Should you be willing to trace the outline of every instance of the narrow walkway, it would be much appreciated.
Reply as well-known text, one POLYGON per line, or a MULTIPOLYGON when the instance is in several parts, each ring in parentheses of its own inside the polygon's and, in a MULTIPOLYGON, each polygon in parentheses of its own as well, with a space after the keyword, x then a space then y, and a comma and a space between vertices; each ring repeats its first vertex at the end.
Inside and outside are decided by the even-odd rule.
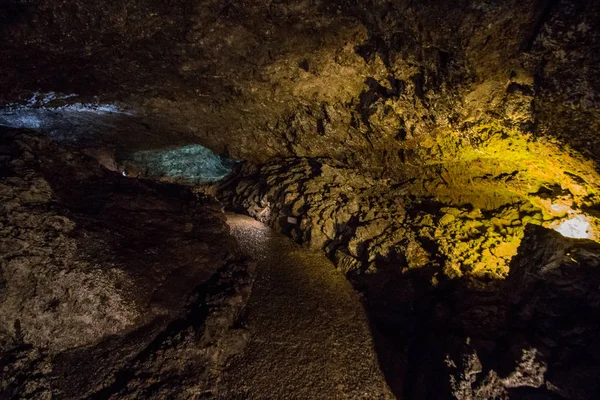
POLYGON ((256 281, 248 305, 248 326, 251 338, 244 354, 232 363, 219 385, 219 399, 393 399, 378 366, 366 317, 358 297, 349 284, 324 255, 311 252, 298 246, 285 236, 274 232, 263 224, 245 216, 228 214, 228 222, 246 255, 258 261, 256 281))

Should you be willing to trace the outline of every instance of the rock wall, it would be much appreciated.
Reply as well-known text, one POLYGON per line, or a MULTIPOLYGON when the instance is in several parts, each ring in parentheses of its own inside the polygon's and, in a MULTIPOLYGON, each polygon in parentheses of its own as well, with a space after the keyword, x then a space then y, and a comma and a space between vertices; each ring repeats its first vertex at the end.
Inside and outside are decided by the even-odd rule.
POLYGON ((324 251, 343 270, 351 276, 374 273, 379 269, 393 269, 399 272, 415 268, 430 267, 440 274, 437 278, 467 276, 486 279, 507 277, 509 262, 516 253, 526 225, 530 223, 557 228, 562 223, 578 218, 589 222, 589 237, 596 238, 598 221, 595 217, 582 212, 597 190, 595 173, 584 170, 587 164, 580 159, 568 158, 557 152, 554 162, 532 159, 529 170, 514 170, 503 164, 505 155, 510 159, 510 151, 505 151, 495 160, 487 157, 466 162, 462 169, 456 167, 460 161, 449 164, 434 164, 405 182, 371 177, 330 159, 295 158, 275 161, 260 165, 245 164, 219 185, 218 194, 227 207, 250 215, 293 237, 296 241, 324 251), (586 175, 586 180, 571 177, 565 170, 568 165, 586 175))
MULTIPOLYGON (((593 0, 425 1, 291 1, 137 0, 107 5, 90 0, 5 1, 0 7, 0 123, 30 127, 66 138, 77 134, 83 144, 129 152, 200 143, 223 155, 248 161, 218 192, 228 206, 263 220, 301 242, 325 251, 363 293, 381 348, 380 354, 397 392, 416 398, 541 397, 587 398, 596 388, 593 381, 596 331, 581 322, 594 316, 596 298, 582 299, 573 287, 594 290, 575 275, 567 283, 542 271, 523 273, 523 268, 544 265, 569 277, 576 270, 593 283, 594 247, 528 229, 545 251, 581 245, 583 258, 555 250, 561 266, 552 263, 527 238, 527 223, 559 229, 564 222, 584 224, 582 235, 598 240, 600 129, 599 2, 593 0), (528 263, 513 259, 519 246, 532 257, 528 263), (553 320, 573 314, 572 331, 553 320), (501 296, 514 292, 517 303, 507 303, 501 296), (582 315, 567 307, 581 301, 582 315), (427 382, 445 383, 428 389, 427 382), (560 317, 547 310, 557 307, 560 317)), ((182 359, 199 368, 178 343, 179 329, 165 330, 165 324, 189 302, 191 311, 204 301, 189 300, 188 294, 233 260, 220 214, 182 188, 121 178, 41 139, 8 137, 2 154, 3 242, 0 338, 12 372, 1 388, 10 395, 22 391, 23 376, 40 373, 39 386, 27 386, 26 390, 62 393, 96 393, 96 397, 145 396, 147 388, 136 377, 156 360, 182 359), (76 347, 92 345, 101 366, 115 344, 105 336, 153 344, 146 353, 135 347, 96 381, 88 382, 76 373, 62 388, 48 383, 66 350, 65 360, 88 359, 91 353, 72 353, 76 347), (165 296, 177 286, 180 296, 165 296), (198 269, 186 267, 198 259, 198 269)), ((173 326, 199 330, 185 315, 173 326)), ((167 385, 165 397, 176 387, 167 385)))
POLYGON ((596 342, 599 334, 597 287, 600 246, 594 241, 569 239, 539 225, 553 223, 544 219, 544 211, 526 200, 494 210, 452 207, 406 194, 407 187, 391 187, 342 166, 334 167, 316 159, 293 159, 258 167, 246 166, 221 187, 221 196, 230 206, 271 224, 300 242, 325 251, 362 294, 365 307, 370 318, 381 365, 390 386, 398 398, 519 399, 591 399, 599 389, 595 381, 600 363, 596 342))
MULTIPOLYGON (((600 355, 597 344, 599 320, 597 314, 600 300, 595 289, 600 281, 598 273, 600 247, 596 242, 566 239, 555 232, 531 224, 526 230, 525 237, 511 268, 507 281, 495 288, 484 292, 461 289, 455 291, 445 298, 440 297, 436 304, 432 323, 427 325, 426 339, 421 339, 421 344, 432 344, 416 350, 417 354, 422 355, 421 351, 437 353, 438 360, 443 358, 451 375, 450 389, 455 398, 508 398, 513 399, 542 398, 593 399, 600 389, 596 378, 600 369, 600 355)), ((417 381, 431 382, 430 367, 425 363, 418 367, 417 381)), ((428 393, 425 388, 416 392, 417 398, 428 393)))
POLYGON ((91 0, 69 2, 46 0, 34 2, 4 2, 0 66, 3 70, 1 103, 14 105, 33 97, 28 107, 54 109, 64 118, 99 133, 103 140, 129 147, 160 147, 170 143, 199 142, 222 154, 259 163, 278 156, 329 157, 374 174, 398 175, 431 159, 452 157, 453 149, 476 149, 490 124, 558 139, 597 160, 597 131, 600 118, 597 43, 599 7, 596 1, 513 0, 501 2, 473 0, 460 2, 362 1, 188 1, 136 0, 123 5, 100 6, 91 0), (71 104, 112 105, 128 112, 110 118, 79 118, 63 107, 71 104), (450 141, 438 151, 432 143, 450 141), (92 129, 100 120, 104 129, 92 129))
POLYGON ((48 139, 13 130, 3 130, 0 135, 0 356, 3 373, 0 383, 0 398, 47 398, 51 395, 63 398, 86 397, 97 391, 101 393, 123 392, 134 398, 143 394, 146 379, 139 387, 129 386, 141 372, 156 376, 153 392, 158 393, 164 380, 166 397, 187 390, 209 390, 214 380, 214 372, 229 354, 242 350, 244 338, 232 330, 249 289, 248 265, 241 260, 219 204, 184 187, 125 178, 119 173, 104 169, 94 159, 53 143, 48 139), (204 371, 193 375, 194 385, 176 386, 173 381, 189 379, 181 371, 184 365, 204 371), (207 332, 210 337, 205 343, 196 339, 207 332))

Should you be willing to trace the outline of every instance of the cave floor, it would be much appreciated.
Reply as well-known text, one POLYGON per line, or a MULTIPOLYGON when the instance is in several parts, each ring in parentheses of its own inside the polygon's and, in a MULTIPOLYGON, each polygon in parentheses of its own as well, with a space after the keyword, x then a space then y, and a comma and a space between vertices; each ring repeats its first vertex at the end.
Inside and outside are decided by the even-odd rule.
POLYGON ((225 399, 283 399, 355 399, 359 398, 378 399, 392 398, 378 365, 366 317, 358 296, 343 276, 324 255, 302 248, 286 237, 273 231, 265 225, 246 216, 228 214, 228 222, 244 253, 257 261, 257 276, 247 307, 247 325, 250 332, 250 339, 245 352, 231 363, 219 384, 219 397, 225 399))

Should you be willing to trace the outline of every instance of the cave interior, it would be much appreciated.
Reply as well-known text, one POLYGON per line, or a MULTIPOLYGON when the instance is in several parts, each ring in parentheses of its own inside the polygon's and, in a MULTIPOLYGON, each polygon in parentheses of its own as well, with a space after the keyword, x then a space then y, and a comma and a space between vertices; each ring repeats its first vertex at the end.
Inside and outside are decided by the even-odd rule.
POLYGON ((600 399, 600 13, 597 0, 135 0, 105 3, 90 0, 5 0, 0 6, 0 399, 515 399, 600 399))

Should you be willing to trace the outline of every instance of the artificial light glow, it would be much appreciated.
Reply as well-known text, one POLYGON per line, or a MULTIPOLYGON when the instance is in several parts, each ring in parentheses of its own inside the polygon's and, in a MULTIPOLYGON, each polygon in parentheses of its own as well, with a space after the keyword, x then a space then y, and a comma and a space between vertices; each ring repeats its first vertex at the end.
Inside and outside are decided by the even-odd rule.
POLYGON ((552 204, 551 206, 551 210, 558 213, 565 213, 569 211, 570 211, 570 207, 560 204, 552 204))
MULTIPOLYGON (((125 167, 144 172, 144 176, 160 178, 164 177, 199 183, 215 182, 220 180, 230 173, 234 166, 235 162, 220 156, 209 149, 199 145, 189 145, 170 149, 149 150, 120 154, 117 161, 122 163, 125 167)), ((133 170, 127 169, 128 175, 132 175, 133 170)))
POLYGON ((588 218, 582 215, 579 215, 567 220, 566 220, 561 223, 554 229, 561 234, 566 237, 580 239, 591 239, 593 235, 592 229, 588 218))
POLYGON ((271 209, 270 210, 270 206, 267 202, 267 206, 262 210, 258 213, 257 218, 259 221, 264 222, 268 221, 270 217, 271 209))

